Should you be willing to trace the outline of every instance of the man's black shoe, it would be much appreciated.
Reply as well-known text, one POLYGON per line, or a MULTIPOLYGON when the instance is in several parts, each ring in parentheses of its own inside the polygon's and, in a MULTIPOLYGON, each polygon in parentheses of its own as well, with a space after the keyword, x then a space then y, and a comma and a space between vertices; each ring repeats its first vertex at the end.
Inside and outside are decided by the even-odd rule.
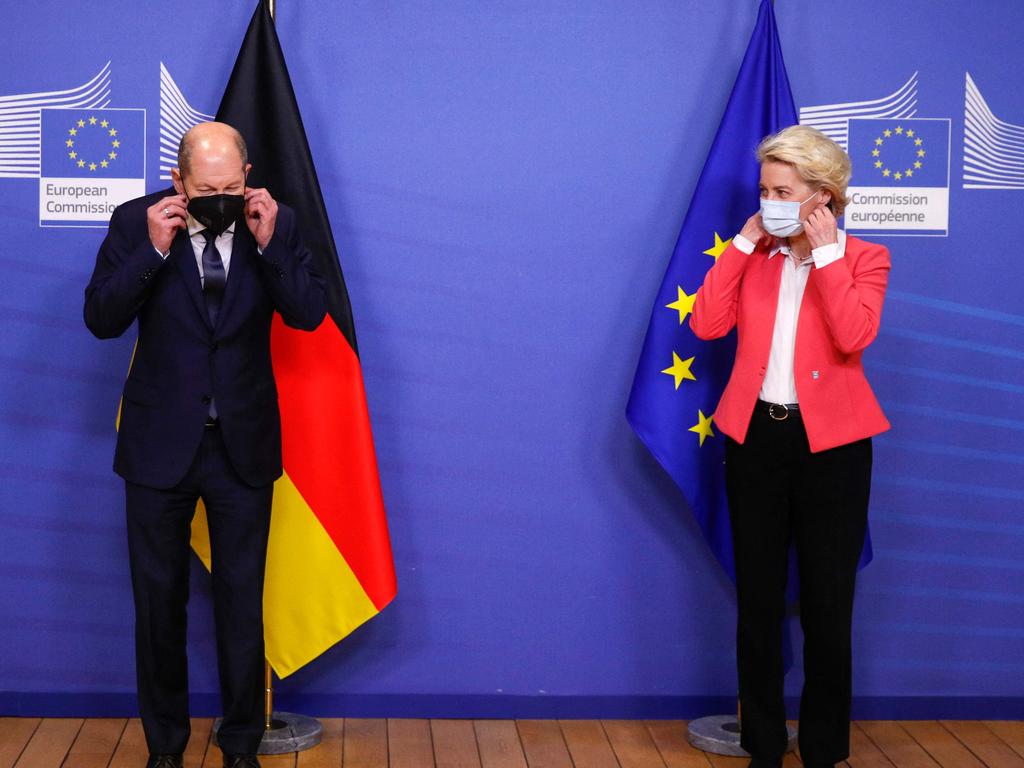
POLYGON ((782 764, 782 759, 769 759, 753 758, 749 764, 748 768, 781 768, 782 764))
POLYGON ((255 754, 225 754, 223 764, 224 768, 260 768, 260 764, 255 754))
POLYGON ((146 768, 182 768, 183 764, 183 759, 181 754, 160 754, 156 755, 151 755, 147 761, 146 768))

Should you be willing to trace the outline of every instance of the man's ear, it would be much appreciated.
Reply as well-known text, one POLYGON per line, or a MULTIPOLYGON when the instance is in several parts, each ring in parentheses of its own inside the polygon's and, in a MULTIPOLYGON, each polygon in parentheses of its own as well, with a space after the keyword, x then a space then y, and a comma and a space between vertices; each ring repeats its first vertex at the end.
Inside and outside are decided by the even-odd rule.
POLYGON ((825 197, 821 202, 831 210, 833 210, 832 201, 832 195, 831 190, 823 189, 819 192, 825 197))
POLYGON ((247 187, 247 181, 249 173, 252 167, 252 163, 247 163, 244 168, 244 174, 246 185, 247 187))
POLYGON ((184 188, 179 168, 171 168, 171 177, 174 188, 180 194, 186 194, 184 188))

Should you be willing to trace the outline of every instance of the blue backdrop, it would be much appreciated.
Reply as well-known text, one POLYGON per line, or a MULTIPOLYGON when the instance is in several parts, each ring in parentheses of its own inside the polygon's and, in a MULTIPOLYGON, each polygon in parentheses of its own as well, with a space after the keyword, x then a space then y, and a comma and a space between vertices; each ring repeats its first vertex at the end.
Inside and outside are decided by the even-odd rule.
MULTIPOLYGON (((626 425, 623 411, 653 300, 754 23, 758 2, 362 2, 279 0, 278 24, 351 292, 399 579, 399 597, 379 617, 278 687, 282 704, 326 714, 519 715, 698 715, 734 703, 734 596, 678 492, 626 425)), ((855 716, 1021 716, 1024 711, 1024 308, 1019 237, 1024 188, 1005 141, 1023 126, 1024 5, 1014 0, 947 3, 939 14, 932 0, 830 4, 782 1, 775 8, 795 101, 808 120, 832 120, 842 133, 849 115, 948 119, 948 236, 877 236, 892 250, 893 268, 881 333, 864 362, 894 430, 877 439, 872 507, 875 561, 861 576, 855 612, 855 716)), ((0 381, 0 709, 4 713, 130 713, 134 707, 132 620, 121 481, 111 472, 116 406, 133 339, 97 342, 80 320, 83 295, 103 229, 41 226, 37 109, 100 76, 73 96, 91 107, 145 109, 145 190, 161 189, 161 117, 170 136, 174 116, 214 112, 255 2, 186 0, 173 6, 112 0, 87 4, 39 0, 6 8, 0 64, 0 381)), ((190 615, 191 682, 197 713, 215 712, 217 687, 208 578, 196 567, 190 615)), ((786 681, 789 694, 800 691, 799 663, 786 681)))

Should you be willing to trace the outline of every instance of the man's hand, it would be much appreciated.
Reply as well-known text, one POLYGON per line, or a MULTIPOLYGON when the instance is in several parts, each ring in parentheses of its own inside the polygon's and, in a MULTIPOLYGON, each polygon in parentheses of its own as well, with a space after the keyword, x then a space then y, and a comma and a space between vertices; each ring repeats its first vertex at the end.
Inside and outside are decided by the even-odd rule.
POLYGON ((154 247, 162 254, 168 253, 177 231, 186 227, 186 199, 184 195, 179 194, 165 197, 147 209, 147 218, 149 237, 154 247))
POLYGON ((245 191, 245 212, 246 222, 260 249, 265 249, 273 236, 278 210, 278 205, 265 188, 250 188, 245 191))
POLYGON ((754 244, 755 248, 763 244, 767 244, 773 237, 764 228, 760 212, 751 216, 744 225, 740 233, 744 237, 754 244))
POLYGON ((808 217, 804 224, 804 228, 809 243, 812 250, 825 245, 833 244, 838 242, 837 223, 835 218, 830 209, 824 205, 819 205, 808 217))

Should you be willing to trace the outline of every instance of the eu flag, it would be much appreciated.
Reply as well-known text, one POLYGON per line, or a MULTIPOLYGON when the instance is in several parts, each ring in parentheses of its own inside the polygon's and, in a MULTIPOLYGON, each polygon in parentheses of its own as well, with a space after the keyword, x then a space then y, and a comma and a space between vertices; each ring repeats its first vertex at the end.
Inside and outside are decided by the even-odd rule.
POLYGON ((697 185, 677 242, 655 302, 627 407, 627 418, 639 437, 683 492, 715 556, 732 579, 736 580, 724 481, 724 437, 714 428, 713 413, 731 370, 735 351, 735 336, 712 343, 701 342, 689 328, 688 317, 696 293, 706 273, 759 204, 759 168, 754 151, 762 138, 798 121, 789 85, 770 0, 762 0, 757 21, 723 116, 697 185))

